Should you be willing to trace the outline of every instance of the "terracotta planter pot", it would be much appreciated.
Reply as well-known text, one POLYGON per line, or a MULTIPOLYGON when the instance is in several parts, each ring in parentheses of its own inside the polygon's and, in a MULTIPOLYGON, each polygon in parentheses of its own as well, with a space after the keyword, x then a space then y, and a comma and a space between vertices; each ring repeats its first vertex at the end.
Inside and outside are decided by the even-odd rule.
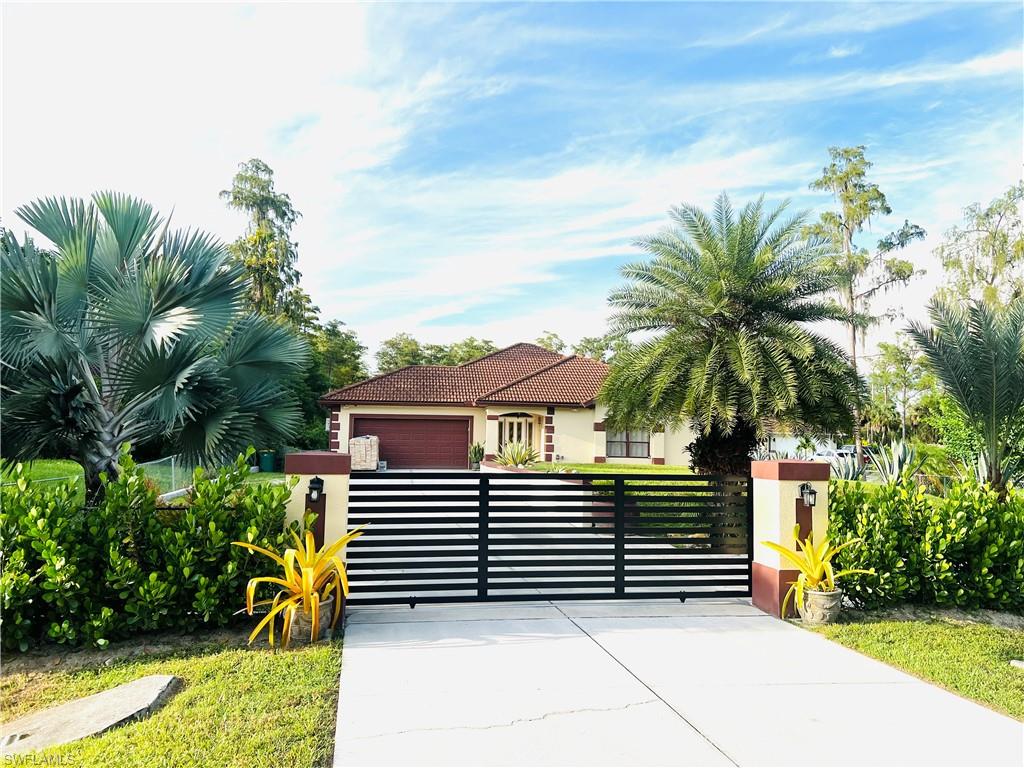
POLYGON ((804 605, 798 605, 798 611, 803 621, 810 625, 819 625, 833 623, 837 621, 841 611, 843 593, 841 589, 837 589, 831 592, 825 592, 810 590, 804 590, 804 605))
MULTIPOLYGON (((303 645, 328 639, 331 635, 331 624, 334 615, 335 599, 332 594, 327 600, 323 601, 320 605, 319 633, 315 640, 311 640, 312 624, 311 615, 303 613, 301 609, 297 612, 289 629, 290 645, 303 645)), ((339 619, 340 627, 343 619, 339 619)), ((343 604, 341 610, 345 610, 343 604)))

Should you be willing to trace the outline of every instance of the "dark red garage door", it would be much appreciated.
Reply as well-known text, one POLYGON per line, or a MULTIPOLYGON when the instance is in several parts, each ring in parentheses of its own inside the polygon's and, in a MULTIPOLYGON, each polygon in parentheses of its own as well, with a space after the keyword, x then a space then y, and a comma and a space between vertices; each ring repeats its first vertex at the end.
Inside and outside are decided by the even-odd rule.
POLYGON ((448 419, 423 417, 405 418, 356 416, 353 420, 353 436, 376 435, 380 440, 380 459, 388 462, 389 469, 402 468, 468 468, 468 458, 470 419, 461 417, 448 419))

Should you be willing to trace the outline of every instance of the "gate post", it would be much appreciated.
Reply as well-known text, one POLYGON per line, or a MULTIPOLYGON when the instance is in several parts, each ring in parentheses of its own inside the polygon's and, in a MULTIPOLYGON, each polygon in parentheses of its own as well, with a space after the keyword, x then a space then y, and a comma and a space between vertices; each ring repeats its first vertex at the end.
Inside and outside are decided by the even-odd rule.
POLYGON ((351 460, 349 455, 330 451, 306 451, 286 455, 284 465, 287 483, 294 478, 299 478, 286 507, 286 524, 295 521, 302 525, 304 516, 307 510, 319 513, 313 530, 319 547, 325 542, 333 542, 345 535, 348 528, 349 482, 351 460), (322 488, 316 488, 322 480, 322 488))
POLYGON ((486 599, 488 592, 488 570, 489 524, 489 478, 482 473, 478 479, 478 565, 477 588, 478 598, 482 600, 486 599))
POLYGON ((795 548, 796 544, 793 534, 794 525, 800 524, 802 537, 812 532, 815 540, 819 541, 828 533, 828 492, 830 465, 824 462, 785 460, 774 461, 753 461, 751 467, 752 480, 753 516, 750 545, 753 553, 752 572, 752 603, 758 608, 776 617, 781 617, 782 602, 791 583, 797 579, 798 571, 789 567, 780 555, 764 545, 764 541, 777 542, 788 548, 795 548), (816 493, 816 503, 812 509, 802 502, 800 487, 807 482, 816 493))
POLYGON ((614 590, 616 597, 625 597, 625 492, 624 481, 622 477, 615 477, 614 482, 614 590))

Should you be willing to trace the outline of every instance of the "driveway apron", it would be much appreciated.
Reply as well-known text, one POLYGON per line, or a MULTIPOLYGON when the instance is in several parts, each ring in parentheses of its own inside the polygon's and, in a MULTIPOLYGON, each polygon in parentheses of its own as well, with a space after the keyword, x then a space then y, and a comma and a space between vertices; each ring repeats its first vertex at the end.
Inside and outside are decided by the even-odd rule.
POLYGON ((690 601, 550 602, 352 609, 346 632, 334 758, 335 766, 386 765, 434 766, 545 765, 1024 765, 1024 725, 758 611, 742 600, 690 601))

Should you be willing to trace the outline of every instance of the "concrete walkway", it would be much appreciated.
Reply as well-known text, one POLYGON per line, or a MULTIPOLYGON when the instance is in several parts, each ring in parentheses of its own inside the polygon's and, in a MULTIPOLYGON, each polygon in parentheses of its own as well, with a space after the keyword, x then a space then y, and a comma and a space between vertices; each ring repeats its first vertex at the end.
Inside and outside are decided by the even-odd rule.
POLYGON ((334 766, 649 765, 705 765, 1024 766, 1024 725, 753 609, 746 601, 576 602, 353 609, 346 630, 334 766))

